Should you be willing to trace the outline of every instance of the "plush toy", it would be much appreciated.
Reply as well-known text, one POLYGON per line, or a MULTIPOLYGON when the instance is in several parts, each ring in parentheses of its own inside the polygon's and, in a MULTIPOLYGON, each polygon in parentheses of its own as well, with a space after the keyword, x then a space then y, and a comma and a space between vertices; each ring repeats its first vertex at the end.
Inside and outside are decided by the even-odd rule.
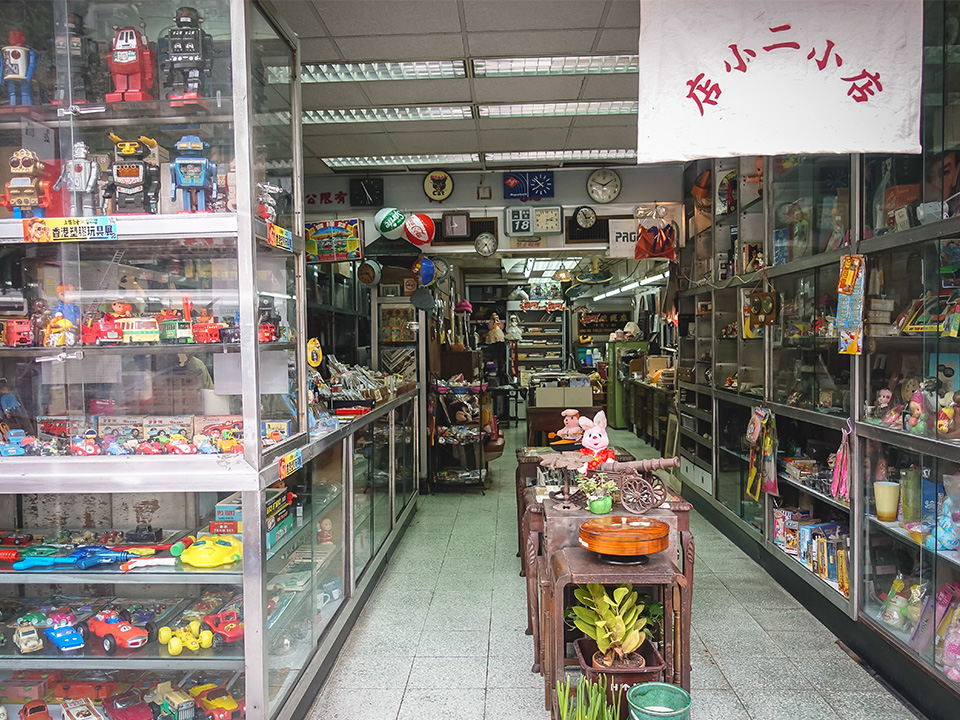
POLYGON ((501 329, 499 317, 497 313, 493 313, 490 322, 490 329, 485 340, 487 344, 499 343, 505 341, 505 337, 502 329, 501 329))
POLYGON ((938 435, 943 439, 955 439, 960 438, 960 391, 953 392, 951 405, 941 408, 938 412, 938 418, 937 427, 938 435))
POLYGON ((550 444, 567 444, 578 443, 581 439, 584 433, 579 424, 580 418, 579 411, 572 409, 566 409, 561 414, 563 417, 564 427, 552 435, 558 439, 550 444))
POLYGON ((609 439, 607 433, 607 421, 604 411, 599 411, 592 421, 588 418, 581 417, 578 424, 585 430, 580 442, 583 446, 579 453, 588 456, 588 460, 581 469, 582 472, 597 469, 601 464, 615 459, 615 452, 609 448, 609 439))
POLYGON ((953 521, 954 514, 960 515, 960 499, 952 495, 947 495, 943 500, 940 511, 937 517, 936 530, 927 536, 924 543, 925 547, 930 550, 954 550, 960 547, 960 539, 953 521))

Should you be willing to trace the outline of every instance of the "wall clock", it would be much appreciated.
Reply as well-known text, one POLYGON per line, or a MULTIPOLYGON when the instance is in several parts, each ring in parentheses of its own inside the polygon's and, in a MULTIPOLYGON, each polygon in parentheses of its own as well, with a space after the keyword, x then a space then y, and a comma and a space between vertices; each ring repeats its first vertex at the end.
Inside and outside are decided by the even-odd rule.
POLYGON ((591 228, 596 224, 597 218, 596 212, 590 206, 580 206, 574 210, 573 217, 578 227, 582 229, 587 229, 591 228))
POLYGON ((587 181, 587 193, 593 201, 602 204, 610 203, 618 197, 622 188, 620 176, 613 169, 602 168, 593 172, 589 177, 587 181))
POLYGON ((357 267, 357 277, 359 281, 365 285, 370 286, 378 284, 381 278, 382 268, 378 262, 371 260, 366 260, 357 267))
POLYGON ((436 281, 439 282, 450 276, 452 269, 448 261, 438 256, 432 258, 434 264, 436 281))
POLYGON ((539 198, 550 198, 554 197, 554 173, 551 171, 530 172, 529 179, 529 191, 530 197, 539 198))
POLYGON ((509 236, 515 237, 522 236, 530 236, 534 234, 533 226, 534 222, 534 211, 533 207, 523 206, 521 207, 510 207, 505 209, 505 233, 509 236))
POLYGON ((424 191, 426 195, 431 201, 442 202, 450 197, 454 189, 454 183, 450 174, 442 170, 435 170, 430 172, 425 176, 423 184, 424 191))
POLYGON ((489 257, 493 255, 497 252, 499 244, 497 238, 491 233, 485 232, 478 235, 475 241, 475 249, 478 254, 484 257, 489 257))
POLYGON ((356 207, 381 207, 385 204, 383 200, 384 194, 384 180, 381 178, 352 178, 349 183, 350 197, 350 205, 356 207))
POLYGON ((442 238, 447 239, 468 238, 471 232, 469 214, 465 212, 449 212, 443 213, 441 222, 442 228, 442 238))
POLYGON ((534 233, 539 234, 559 234, 563 232, 563 209, 559 206, 553 206, 549 207, 534 207, 534 233))

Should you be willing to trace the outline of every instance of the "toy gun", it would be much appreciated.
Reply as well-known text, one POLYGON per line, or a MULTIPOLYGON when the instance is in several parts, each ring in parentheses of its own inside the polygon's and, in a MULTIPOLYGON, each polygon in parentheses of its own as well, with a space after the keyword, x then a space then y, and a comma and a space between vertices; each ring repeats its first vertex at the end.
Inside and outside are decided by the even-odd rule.
POLYGON ((42 567, 52 567, 58 565, 72 565, 78 569, 85 570, 101 565, 122 562, 136 558, 141 556, 129 552, 119 551, 101 546, 86 546, 76 550, 68 556, 64 557, 27 557, 13 564, 13 569, 18 571, 42 567))

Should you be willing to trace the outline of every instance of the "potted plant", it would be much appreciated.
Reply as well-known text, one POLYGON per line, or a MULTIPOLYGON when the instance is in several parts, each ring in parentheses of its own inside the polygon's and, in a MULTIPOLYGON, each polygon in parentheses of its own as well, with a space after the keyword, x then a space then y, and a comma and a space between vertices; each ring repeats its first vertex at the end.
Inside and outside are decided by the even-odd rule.
POLYGON ((617 484, 612 480, 607 480, 605 473, 598 473, 595 477, 583 473, 578 480, 578 488, 587 496, 589 511, 595 514, 606 514, 612 510, 613 500, 612 494, 617 490, 617 484))
POLYGON ((564 682, 557 681, 558 712, 560 720, 620 720, 619 707, 609 702, 605 678, 601 678, 595 682, 591 682, 581 675, 578 680, 574 693, 571 693, 570 681, 569 677, 565 677, 564 682))
POLYGON ((574 626, 587 635, 574 642, 582 674, 591 682, 605 677, 610 702, 619 706, 622 717, 626 717, 626 690, 634 684, 660 680, 665 666, 664 660, 652 640, 651 606, 640 601, 640 596, 629 583, 607 588, 598 584, 579 585, 573 592, 578 603, 571 608, 574 626))

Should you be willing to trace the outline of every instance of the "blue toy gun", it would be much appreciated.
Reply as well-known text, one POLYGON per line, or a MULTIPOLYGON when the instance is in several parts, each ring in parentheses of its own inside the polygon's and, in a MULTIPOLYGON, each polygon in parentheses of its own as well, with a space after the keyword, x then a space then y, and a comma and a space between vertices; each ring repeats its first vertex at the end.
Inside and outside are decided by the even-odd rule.
POLYGON ((28 557, 13 564, 13 569, 18 571, 42 567, 52 567, 56 565, 72 565, 78 569, 85 570, 104 564, 113 564, 141 557, 134 553, 114 550, 101 546, 85 546, 76 550, 67 557, 28 557))

